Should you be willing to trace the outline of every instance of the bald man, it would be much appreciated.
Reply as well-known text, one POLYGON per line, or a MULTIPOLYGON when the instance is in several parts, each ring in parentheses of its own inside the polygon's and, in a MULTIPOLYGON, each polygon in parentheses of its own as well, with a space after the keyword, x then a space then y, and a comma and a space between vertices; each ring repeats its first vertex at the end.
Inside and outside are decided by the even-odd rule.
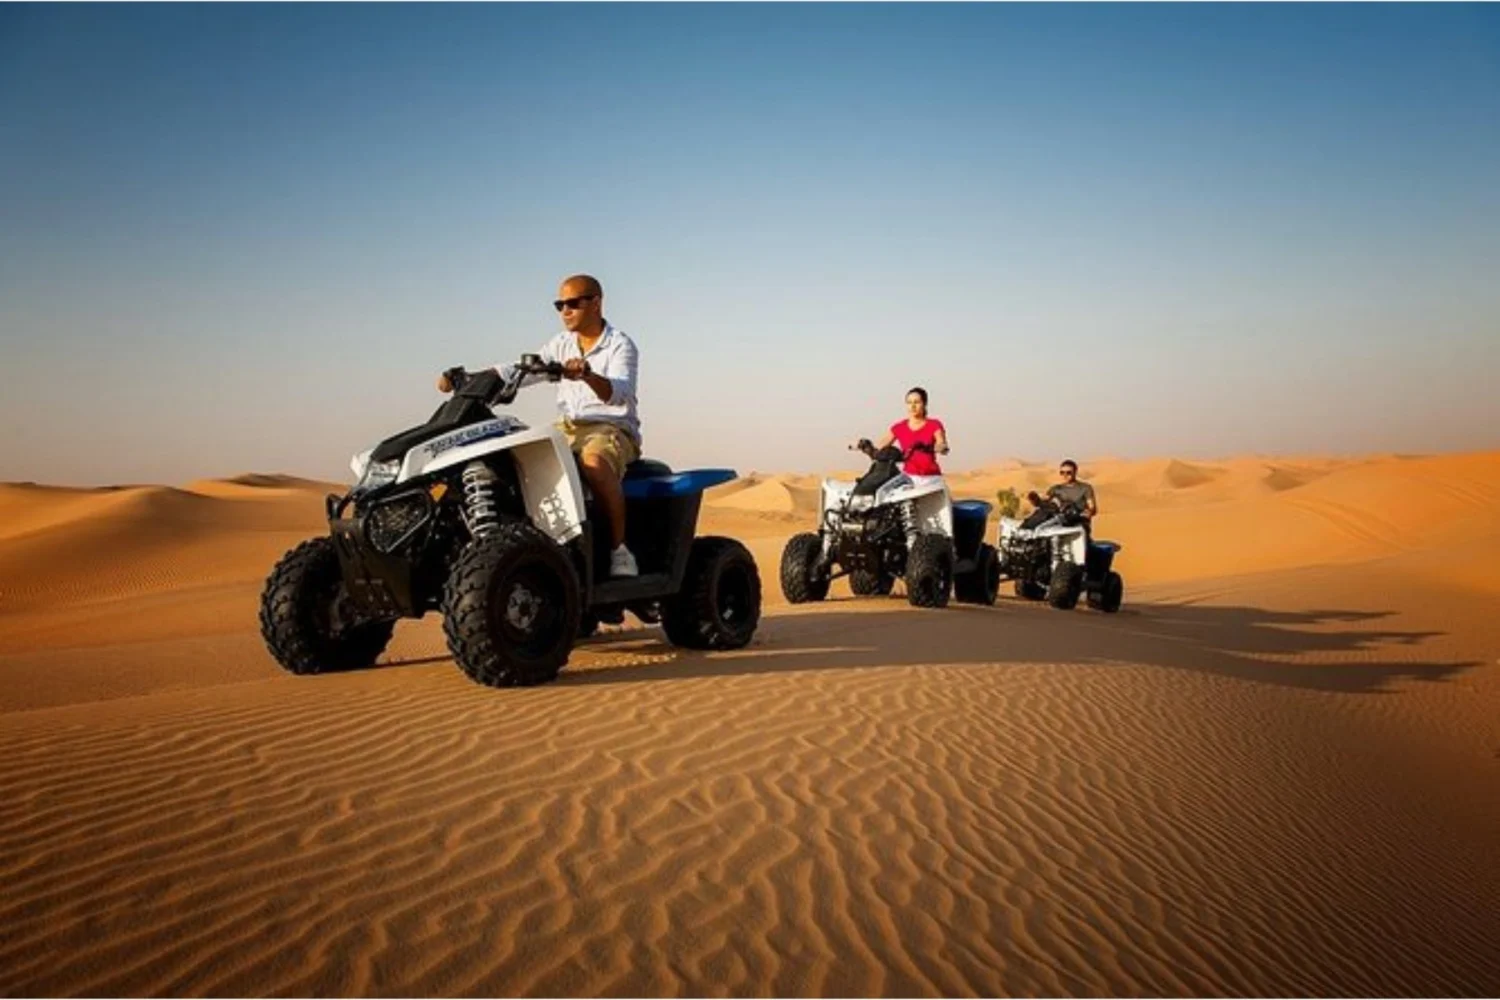
MULTIPOLYGON (((558 385, 559 428, 568 439, 607 523, 611 545, 610 574, 619 578, 640 574, 635 557, 625 545, 625 503, 621 484, 627 466, 641 456, 641 435, 637 412, 638 350, 630 337, 603 318, 603 286, 590 275, 575 275, 563 280, 553 304, 566 327, 538 351, 543 361, 563 364, 564 381, 558 385)), ((446 392, 452 389, 446 377, 439 377, 439 390, 446 392)), ((510 365, 496 366, 502 376, 508 376, 510 365)), ((527 376, 522 385, 540 380, 540 376, 527 376)))

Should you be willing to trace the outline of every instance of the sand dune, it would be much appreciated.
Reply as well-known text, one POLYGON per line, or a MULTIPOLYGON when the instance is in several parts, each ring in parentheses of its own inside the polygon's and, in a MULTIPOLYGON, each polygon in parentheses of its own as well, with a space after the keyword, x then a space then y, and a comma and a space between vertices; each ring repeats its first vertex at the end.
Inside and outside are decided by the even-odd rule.
POLYGON ((60 491, 0 485, 0 605, 7 611, 66 601, 145 594, 166 587, 260 578, 282 550, 325 526, 321 490, 280 488, 255 496, 255 503, 207 492, 153 486, 60 491))
MULTIPOLYGON (((261 476, 96 490, 0 485, 0 922, 0 994, 966 995, 971 994, 1492 994, 1500 989, 1499 835, 1500 643, 1491 624, 1500 562, 1500 454, 1084 462, 1104 509, 1098 534, 1122 540, 1128 606, 1117 617, 1020 603, 917 613, 895 598, 787 608, 774 581, 784 538, 814 525, 819 477, 758 474, 709 495, 701 530, 746 539, 767 587, 764 626, 750 649, 706 656, 672 649, 653 628, 612 631, 582 645, 557 685, 504 693, 470 685, 448 659, 436 617, 404 624, 379 668, 305 680, 283 675, 262 650, 253 616, 264 572, 289 545, 321 530, 323 483, 261 476)), ((983 497, 1053 482, 1052 464, 1014 462, 950 478, 957 495, 983 497)))
POLYGON ((715 498, 710 501, 711 506, 753 511, 759 513, 792 513, 796 508, 796 502, 791 488, 778 479, 771 479, 721 498, 715 498))
MULTIPOLYGON (((1265 495, 1190 506, 1172 504, 1153 509, 1134 509, 1100 521, 1099 531, 1128 545, 1128 564, 1140 579, 1154 581, 1263 572, 1325 563, 1359 561, 1394 555, 1418 547, 1457 543, 1484 545, 1500 532, 1500 463, 1491 454, 1411 460, 1387 459, 1335 469, 1295 487, 1265 495)), ((1452 553, 1455 564, 1472 560, 1472 550, 1452 553)))
POLYGON ((347 484, 331 483, 284 475, 247 474, 226 479, 210 479, 194 481, 184 488, 189 492, 211 497, 227 499, 262 499, 310 493, 325 497, 328 493, 343 493, 348 489, 347 484))
POLYGON ((820 502, 820 488, 815 482, 812 486, 803 485, 803 481, 794 482, 790 477, 772 477, 743 489, 728 494, 709 498, 708 506, 712 508, 746 511, 762 514, 802 514, 815 518, 820 502))

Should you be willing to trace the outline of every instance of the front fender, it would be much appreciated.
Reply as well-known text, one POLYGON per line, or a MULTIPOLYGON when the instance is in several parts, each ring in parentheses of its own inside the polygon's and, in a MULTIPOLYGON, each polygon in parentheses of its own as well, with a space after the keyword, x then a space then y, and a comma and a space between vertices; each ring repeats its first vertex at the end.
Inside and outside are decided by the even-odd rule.
POLYGON ((951 495, 944 479, 939 476, 907 477, 893 481, 888 492, 884 486, 877 494, 877 502, 883 504, 911 502, 914 506, 920 532, 925 533, 936 533, 951 538, 953 534, 951 495))
POLYGON ((482 436, 470 443, 453 445, 446 443, 446 436, 413 448, 405 458, 398 482, 429 475, 488 456, 508 451, 516 467, 528 516, 536 526, 559 544, 564 544, 581 535, 585 518, 585 506, 577 466, 566 439, 556 428, 536 428, 482 436))

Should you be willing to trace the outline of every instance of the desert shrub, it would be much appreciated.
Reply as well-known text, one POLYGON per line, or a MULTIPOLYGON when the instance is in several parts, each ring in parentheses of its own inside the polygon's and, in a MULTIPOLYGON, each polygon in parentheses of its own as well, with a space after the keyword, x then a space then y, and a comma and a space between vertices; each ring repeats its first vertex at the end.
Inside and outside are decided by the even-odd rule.
POLYGON ((997 492, 997 508, 1000 516, 1014 518, 1019 515, 1021 504, 1021 496, 1013 488, 1007 488, 997 492))

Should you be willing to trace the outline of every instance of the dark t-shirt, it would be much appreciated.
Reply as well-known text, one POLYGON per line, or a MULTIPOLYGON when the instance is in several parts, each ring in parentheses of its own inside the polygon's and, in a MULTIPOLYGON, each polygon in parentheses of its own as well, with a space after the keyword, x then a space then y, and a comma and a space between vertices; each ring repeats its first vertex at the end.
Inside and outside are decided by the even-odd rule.
POLYGON ((1047 496, 1053 498, 1066 505, 1074 505, 1086 510, 1086 503, 1096 503, 1093 487, 1089 483, 1076 480, 1072 483, 1066 484, 1055 484, 1048 489, 1047 496))

